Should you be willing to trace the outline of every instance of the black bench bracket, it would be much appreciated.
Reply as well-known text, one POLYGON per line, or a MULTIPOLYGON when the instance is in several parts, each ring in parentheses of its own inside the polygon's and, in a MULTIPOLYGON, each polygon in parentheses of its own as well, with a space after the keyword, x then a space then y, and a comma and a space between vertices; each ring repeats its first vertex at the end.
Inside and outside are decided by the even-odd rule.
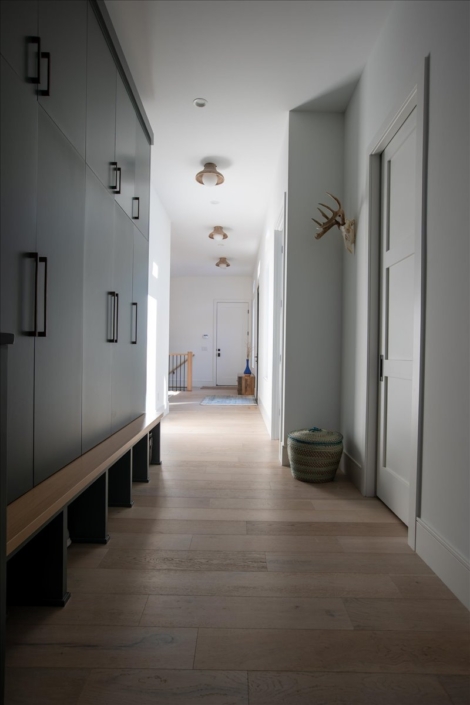
POLYGON ((67 510, 65 509, 54 518, 20 550, 10 558, 7 564, 7 603, 13 605, 56 606, 64 606, 70 597, 67 587, 67 510))
POLYGON ((149 436, 147 433, 139 442, 135 444, 132 450, 133 457, 132 470, 132 478, 133 482, 140 482, 149 483, 149 436))
POLYGON ((161 465, 161 435, 160 431, 161 425, 159 422, 152 430, 152 437, 153 441, 152 446, 152 453, 150 461, 151 465, 161 465))
POLYGON ((106 544, 109 540, 109 535, 107 531, 107 474, 105 471, 83 492, 68 506, 68 524, 70 539, 75 543, 89 543, 106 544))
POLYGON ((113 465, 108 470, 108 506, 113 507, 130 507, 133 505, 132 496, 132 449, 126 453, 113 465))

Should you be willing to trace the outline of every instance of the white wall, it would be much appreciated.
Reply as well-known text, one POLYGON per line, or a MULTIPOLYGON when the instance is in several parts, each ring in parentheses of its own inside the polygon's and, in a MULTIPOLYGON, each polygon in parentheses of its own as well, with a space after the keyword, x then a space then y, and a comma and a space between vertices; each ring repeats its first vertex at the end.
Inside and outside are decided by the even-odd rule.
POLYGON ((274 232, 284 208, 284 195, 287 191, 288 171, 288 122, 286 121, 285 135, 281 149, 277 168, 273 181, 270 200, 265 219, 265 224, 253 275, 253 285, 254 297, 258 286, 260 290, 259 346, 258 365, 258 404, 269 433, 273 438, 272 407, 273 375, 277 375, 278 371, 273 358, 273 343, 274 317, 279 315, 279 308, 274 301, 275 284, 274 279, 274 232))
POLYGON ((414 87, 416 73, 430 53, 430 100, 425 339, 423 458, 421 503, 417 533, 417 551, 466 604, 470 603, 468 575, 470 550, 469 503, 469 388, 469 3, 445 1, 396 2, 365 69, 346 114, 345 188, 347 212, 358 219, 356 256, 344 255, 343 335, 341 421, 351 475, 360 488, 365 489, 367 342, 369 235, 368 229, 367 150, 371 141, 389 116, 400 107, 414 87))
POLYGON ((148 322, 147 388, 147 411, 168 412, 168 379, 169 322, 170 262, 171 224, 152 183, 150 197, 149 275, 148 322))
POLYGON ((193 362, 193 386, 215 386, 215 302, 220 301, 252 301, 252 280, 248 277, 225 276, 227 272, 221 272, 213 277, 175 277, 171 278, 170 311, 170 352, 183 352, 192 351, 195 355, 193 362), (208 334, 208 338, 204 339, 203 334, 208 334))
POLYGON ((326 190, 342 198, 343 186, 343 115, 328 113, 291 112, 289 126, 286 286, 285 377, 284 443, 289 432, 314 425, 340 431, 340 374, 341 368, 342 262, 343 242, 338 229, 331 231, 320 240, 315 239, 315 225, 311 219, 316 216, 317 204, 327 198, 326 190))

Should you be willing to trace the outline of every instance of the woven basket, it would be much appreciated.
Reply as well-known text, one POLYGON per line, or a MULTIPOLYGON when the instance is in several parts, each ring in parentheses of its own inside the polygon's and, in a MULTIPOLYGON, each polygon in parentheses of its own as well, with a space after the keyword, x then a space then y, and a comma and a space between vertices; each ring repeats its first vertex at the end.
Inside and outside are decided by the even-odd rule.
POLYGON ((292 474, 296 479, 307 482, 320 483, 333 481, 343 452, 342 436, 340 433, 314 427, 314 428, 295 431, 288 435, 288 455, 292 474))

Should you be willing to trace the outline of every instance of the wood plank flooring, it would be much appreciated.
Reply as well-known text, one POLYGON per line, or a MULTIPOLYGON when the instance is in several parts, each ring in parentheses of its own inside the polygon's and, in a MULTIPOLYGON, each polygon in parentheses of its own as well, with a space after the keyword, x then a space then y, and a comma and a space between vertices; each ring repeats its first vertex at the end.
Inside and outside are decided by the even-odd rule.
POLYGON ((151 483, 134 485, 134 508, 109 510, 110 543, 106 546, 70 546, 68 584, 73 597, 64 608, 10 608, 7 626, 7 705, 367 705, 470 705, 470 664, 469 613, 408 545, 406 528, 378 499, 366 499, 340 474, 332 484, 310 485, 294 481, 288 468, 279 467, 277 443, 269 440, 257 406, 201 407, 204 390, 172 396, 171 412, 162 425, 163 466, 151 468, 151 483))

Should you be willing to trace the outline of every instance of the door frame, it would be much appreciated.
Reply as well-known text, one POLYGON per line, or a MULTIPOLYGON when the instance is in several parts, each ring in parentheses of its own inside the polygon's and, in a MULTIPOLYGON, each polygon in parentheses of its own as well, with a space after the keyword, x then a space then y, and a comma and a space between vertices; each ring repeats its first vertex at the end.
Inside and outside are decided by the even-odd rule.
POLYGON ((256 401, 258 404, 259 377, 259 310, 260 294, 259 279, 256 289, 256 294, 254 304, 254 306, 252 306, 252 310, 256 309, 256 313, 255 324, 253 327, 253 332, 252 334, 253 338, 252 343, 252 360, 256 359, 256 367, 255 390, 255 395, 256 401), (256 354, 254 349, 253 345, 256 345, 256 354))
POLYGON ((376 495, 378 437, 379 391, 380 297, 381 157, 386 146, 396 134, 415 108, 417 112, 416 188, 415 237, 413 360, 411 440, 412 444, 412 457, 416 460, 410 472, 408 527, 408 543, 415 551, 416 543, 416 521, 420 514, 422 459, 423 393, 425 335, 426 234, 429 107, 429 77, 430 59, 428 55, 419 70, 417 79, 411 92, 399 109, 385 122, 368 149, 368 192, 369 198, 368 221, 369 240, 368 247, 368 328, 365 466, 365 478, 364 493, 367 497, 376 495))
POLYGON ((279 440, 282 444, 283 432, 283 379, 284 339, 284 295, 285 289, 284 285, 285 275, 285 232, 286 194, 284 193, 282 207, 275 225, 274 233, 273 294, 273 330, 272 353, 272 390, 271 413, 271 440, 279 440))

